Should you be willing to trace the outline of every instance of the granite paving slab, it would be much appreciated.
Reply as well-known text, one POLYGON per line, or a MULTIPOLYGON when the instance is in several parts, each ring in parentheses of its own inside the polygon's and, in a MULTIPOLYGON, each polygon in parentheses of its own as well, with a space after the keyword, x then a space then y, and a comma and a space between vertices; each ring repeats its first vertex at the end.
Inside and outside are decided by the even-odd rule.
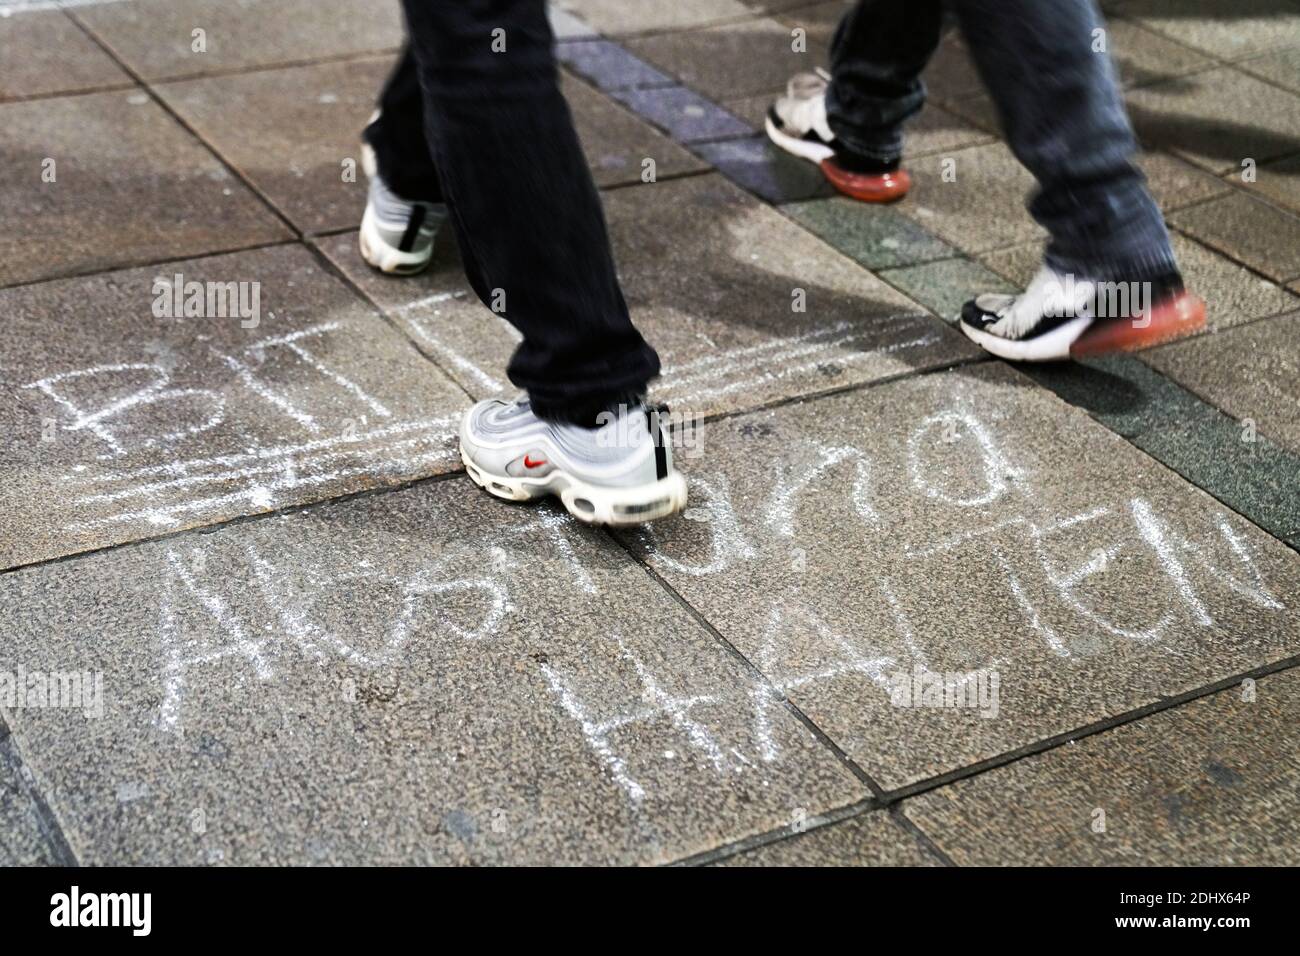
MULTIPOLYGON (((360 167, 360 134, 374 108, 374 99, 391 68, 392 58, 383 57, 201 79, 159 86, 167 101, 306 232, 330 231, 357 225, 365 206, 367 180, 360 167)), ((601 187, 640 181, 645 159, 654 159, 656 176, 668 176, 706 168, 703 163, 583 83, 565 77, 561 85, 569 103, 595 179, 601 187)))
POLYGON ((292 234, 259 199, 143 91, 113 91, 72 97, 0 104, 0 126, 5 130, 0 159, 6 174, 0 182, 0 286, 153 261, 235 249, 287 238, 292 234))
POLYGON ((667 88, 628 90, 613 93, 614 97, 640 116, 664 130, 678 143, 691 143, 748 136, 753 132, 750 125, 711 101, 683 86, 672 86, 667 88))
POLYGON ((704 456, 691 464, 692 503, 685 513, 626 536, 629 545, 884 788, 901 787, 1291 655, 1300 650, 1300 619, 1293 605, 1300 586, 1300 562, 1295 553, 1091 420, 1002 364, 982 363, 709 423, 699 439, 704 456))
MULTIPOLYGON (((30 775, 25 769, 7 730, 0 725, 0 865, 5 867, 54 865, 60 861, 52 848, 33 795, 30 775)), ((15 673, 6 673, 0 679, 5 689, 3 699, 18 692, 15 673)))
POLYGON ((1242 61, 1237 63, 1238 68, 1280 86, 1285 87, 1296 93, 1300 93, 1300 47, 1292 47, 1242 61))
POLYGON ((14 288, 0 292, 7 333, 0 341, 0 428, 9 438, 0 451, 6 480, 0 490, 7 532, 0 536, 0 567, 32 562, 449 471, 460 464, 454 445, 456 415, 467 405, 466 396, 302 246, 285 246, 14 288))
MULTIPOLYGON (((1292 212, 1300 214, 1300 154, 1266 164, 1256 169, 1254 181, 1245 183, 1247 188, 1275 203, 1287 208, 1292 212)), ((1229 178, 1239 181, 1239 174, 1229 174, 1229 178)))
POLYGON ((31 671, 71 665, 102 676, 103 710, 97 720, 54 709, 21 711, 14 732, 82 864, 663 863, 860 801, 868 791, 784 704, 766 707, 778 694, 709 634, 610 538, 548 507, 511 507, 458 477, 44 566, 0 575, 1 662, 20 662, 31 671))
POLYGON ((836 193, 817 167, 778 148, 763 133, 747 138, 697 144, 692 150, 733 182, 769 203, 776 204, 832 195, 836 193))
POLYGON ((876 270, 953 257, 957 251, 893 208, 859 202, 842 196, 787 204, 781 210, 828 243, 869 269, 876 270))
POLYGON ((71 14, 87 26, 139 75, 150 81, 305 62, 318 59, 394 50, 403 43, 401 4, 387 0, 238 0, 127 0, 118 2, 76 7, 71 14))
POLYGON ((573 113, 575 125, 595 181, 600 188, 644 183, 649 175, 660 179, 707 170, 706 164, 619 104, 579 81, 566 77, 562 83, 562 89, 573 113), (646 163, 653 159, 653 168, 646 163))
POLYGON ((753 16, 754 10, 738 0, 675 0, 671 4, 659 0, 560 0, 561 7, 574 14, 602 34, 617 35, 656 31, 668 31, 694 28, 709 23, 753 16))
POLYGON ((1259 432, 1300 455, 1300 313, 1294 313, 1227 330, 1215 336, 1180 342, 1145 352, 1142 360, 1238 420, 1255 424, 1259 432))
POLYGON ((1025 209, 1026 198, 1035 186, 1033 177, 1016 160, 1004 144, 997 143, 955 151, 949 155, 923 157, 908 163, 914 184, 908 196, 894 208, 964 253, 974 254, 1021 244, 1046 234, 1033 220, 1025 209))
POLYGON ((1232 68, 1222 68, 1130 90, 1126 96, 1132 122, 1141 141, 1147 146, 1166 149, 1216 174, 1240 171, 1244 160, 1252 160, 1257 164, 1300 152, 1300 97, 1232 68))
POLYGON ((161 84, 156 87, 161 97, 225 158, 271 200, 301 230, 308 233, 358 225, 365 207, 367 180, 361 166, 360 135, 375 107, 376 96, 394 65, 391 55, 374 58, 309 65, 161 84))
POLYGON ((770 18, 762 18, 687 32, 669 33, 627 41, 627 47, 632 53, 715 101, 784 90, 789 77, 827 64, 827 53, 823 44, 811 37, 794 35, 797 29, 770 18))
POLYGON ((133 80, 90 38, 70 19, 59 10, 27 12, 0 18, 0 48, 6 52, 0 63, 0 100, 15 98, 85 91, 133 85, 133 80))
POLYGON ((792 867, 937 866, 942 862, 930 851, 922 846, 917 835, 893 819, 887 811, 871 811, 838 823, 795 834, 776 842, 720 860, 716 865, 729 867, 746 866, 769 866, 792 867))
MULTIPOLYGON (((978 358, 977 349, 910 301, 778 213, 749 198, 716 175, 639 185, 603 196, 616 260, 634 321, 659 352, 664 373, 651 387, 652 396, 669 402, 675 413, 709 415, 978 358)), ((352 234, 321 239, 323 252, 411 335, 412 339, 476 397, 515 393, 503 373, 518 337, 469 292, 451 249, 440 247, 431 273, 398 282, 363 267, 352 234)))
POLYGON ((1016 294, 1020 288, 973 261, 965 258, 952 258, 900 268, 888 269, 879 272, 880 277, 949 322, 957 323, 964 303, 982 293, 1016 294))
POLYGON ((1169 218, 1172 225, 1203 243, 1225 253, 1232 258, 1279 282, 1300 278, 1300 216, 1239 192, 1173 213, 1169 218))
POLYGON ((559 60, 574 73, 601 89, 607 91, 625 90, 673 85, 673 80, 629 52, 621 44, 601 39, 593 39, 580 42, 558 44, 556 52, 559 60))
POLYGON ((1233 59, 1284 46, 1294 46, 1300 29, 1300 8, 1288 0, 1235 0, 1227 5, 1211 0, 1123 0, 1114 7, 1125 16, 1137 19, 1142 25, 1183 45, 1193 47, 1219 59, 1233 59))
POLYGON ((1159 206, 1165 213, 1230 192, 1232 187, 1226 182, 1174 156, 1163 152, 1145 150, 1139 152, 1136 162, 1146 177, 1148 188, 1159 206))
MULTIPOLYGON (((1024 367, 1025 374, 1066 401, 1085 410, 1104 425, 1277 538, 1300 550, 1300 456, 1271 441, 1258 427, 1234 419, 1142 361, 1146 355, 1110 357, 1070 363, 1051 363, 1024 367)), ((1190 341, 1216 342, 1218 335, 1190 341)))
POLYGON ((1296 756, 1300 741, 1300 673, 1290 670, 1253 681, 985 773, 904 802, 904 811, 960 865, 1295 866, 1300 860, 1300 799, 1300 764, 1296 756))

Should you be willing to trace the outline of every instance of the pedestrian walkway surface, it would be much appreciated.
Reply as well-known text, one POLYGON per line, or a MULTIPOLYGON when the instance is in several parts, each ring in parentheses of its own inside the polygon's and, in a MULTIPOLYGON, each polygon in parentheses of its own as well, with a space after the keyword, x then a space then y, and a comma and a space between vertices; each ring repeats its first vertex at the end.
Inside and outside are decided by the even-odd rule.
POLYGON ((0 0, 0 107, 7 175, 0 184, 0 515, 0 863, 679 863, 741 865, 1300 864, 1300 612, 1300 0, 1109 2, 1107 35, 1143 149, 1140 161, 1165 212, 1189 283, 1210 305, 1202 335, 1124 358, 1024 369, 987 358, 953 327, 961 302, 978 290, 1017 290, 1035 272, 1044 234, 1022 208, 1032 179, 1014 162, 959 36, 947 37, 926 76, 932 101, 907 131, 915 191, 888 209, 849 202, 762 136, 763 109, 789 73, 822 65, 843 2, 784 0, 560 0, 552 9, 564 86, 604 207, 626 297, 664 367, 653 394, 673 406, 689 508, 655 526, 612 533, 582 526, 554 506, 508 507, 466 480, 456 450, 456 419, 473 399, 515 394, 503 371, 518 336, 470 291, 450 235, 426 275, 398 280, 370 272, 355 249, 366 186, 357 138, 403 39, 394 0, 0 0))

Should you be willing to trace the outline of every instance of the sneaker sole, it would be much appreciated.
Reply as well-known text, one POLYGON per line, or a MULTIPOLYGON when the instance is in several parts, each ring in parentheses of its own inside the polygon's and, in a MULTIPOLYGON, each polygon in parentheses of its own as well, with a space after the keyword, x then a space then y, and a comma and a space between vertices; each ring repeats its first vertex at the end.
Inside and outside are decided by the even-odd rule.
POLYGON ((432 248, 425 252, 404 252, 391 246, 384 241, 375 222, 371 208, 367 206, 362 221, 359 233, 359 249, 364 260, 372 267, 386 274, 403 275, 412 275, 424 271, 430 264, 432 257, 432 248))
POLYGON ((902 169, 890 174, 872 175, 854 174, 841 169, 834 162, 834 150, 826 145, 791 136, 780 130, 769 116, 765 120, 765 126, 768 137, 777 146, 788 153, 817 165, 828 182, 839 192, 860 201, 875 203, 890 203, 902 199, 910 189, 911 182, 909 174, 902 169))
POLYGON ((504 500, 520 502, 533 501, 549 495, 557 495, 568 513, 584 523, 616 527, 634 526, 666 517, 684 508, 687 500, 687 486, 683 476, 676 472, 649 484, 624 488, 614 488, 590 485, 558 469, 541 478, 518 478, 487 473, 474 463, 462 444, 459 453, 471 480, 489 493, 504 500))
POLYGON ((1058 361, 1136 351, 1185 337, 1204 328, 1206 317, 1205 302, 1189 293, 1153 309, 1146 324, 1138 327, 1132 319, 1097 321, 1089 317, 1076 318, 1043 335, 1027 340, 1010 340, 975 328, 963 322, 959 323, 962 331, 969 339, 991 354, 1011 361, 1034 362, 1058 361))
POLYGON ((1071 357, 1084 357, 1135 351, 1185 337, 1204 329, 1206 322, 1206 306, 1203 300, 1191 294, 1182 294, 1173 300, 1152 309, 1146 323, 1140 327, 1131 319, 1095 323, 1070 346, 1071 357))

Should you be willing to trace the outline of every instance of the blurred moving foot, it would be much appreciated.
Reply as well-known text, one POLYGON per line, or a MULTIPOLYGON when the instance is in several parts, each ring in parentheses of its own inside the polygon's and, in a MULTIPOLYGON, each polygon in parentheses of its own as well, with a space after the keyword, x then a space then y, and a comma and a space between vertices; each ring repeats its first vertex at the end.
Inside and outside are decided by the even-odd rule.
POLYGON ((367 263, 384 273, 403 275, 415 274, 425 269, 431 261, 437 230, 447 218, 446 204, 404 200, 389 189, 377 170, 372 149, 368 144, 363 144, 363 166, 369 178, 368 200, 360 228, 359 243, 361 254, 367 263))
POLYGON ((665 517, 683 508, 688 494, 684 477, 674 470, 669 439, 661 429, 656 412, 638 404, 611 414, 611 420, 595 429, 537 418, 527 398, 508 403, 497 400, 481 401, 466 412, 460 428, 461 457, 472 480, 493 495, 509 500, 525 501, 556 494, 570 514, 584 522, 606 525, 633 525, 665 517))
POLYGON ((1138 350, 1185 336, 1204 328, 1206 313, 1205 302, 1185 290, 1181 276, 1175 272, 1149 282, 1097 283, 1062 275, 1044 266, 1021 296, 984 294, 964 304, 959 325, 966 336, 991 354, 1014 361, 1051 361, 1138 350))
POLYGON ((899 200, 908 193, 911 183, 908 172, 899 168, 899 161, 883 162, 855 155, 838 143, 828 124, 825 101, 828 76, 820 72, 798 74, 789 81, 786 94, 779 97, 768 109, 766 129, 770 139, 779 147, 796 156, 817 164, 830 183, 843 194, 862 201, 884 203, 899 200))

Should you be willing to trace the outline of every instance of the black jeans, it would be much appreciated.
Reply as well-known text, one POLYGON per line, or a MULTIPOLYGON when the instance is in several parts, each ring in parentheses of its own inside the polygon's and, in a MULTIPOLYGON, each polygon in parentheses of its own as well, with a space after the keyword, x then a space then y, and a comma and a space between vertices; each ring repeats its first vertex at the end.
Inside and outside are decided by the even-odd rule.
POLYGON ((660 369, 657 355, 633 326, 616 274, 601 205, 558 83, 553 39, 543 0, 404 0, 409 44, 380 98, 380 117, 365 130, 384 180, 403 199, 447 202, 470 284, 481 300, 504 316, 524 336, 507 369, 511 382, 527 391, 539 416, 587 424, 599 413, 641 392, 660 369))
POLYGON ((1136 144, 1108 53, 1093 51, 1098 31, 1105 28, 1092 0, 861 0, 840 23, 833 41, 827 107, 831 130, 851 151, 882 160, 894 160, 902 153, 902 122, 922 108, 926 93, 920 75, 940 42, 945 14, 954 14, 984 83, 994 101, 1011 151, 1039 181, 1028 210, 1051 235, 1044 259, 1059 272, 1093 280, 1136 280, 1162 275, 1177 268, 1164 221, 1133 161, 1136 144))

